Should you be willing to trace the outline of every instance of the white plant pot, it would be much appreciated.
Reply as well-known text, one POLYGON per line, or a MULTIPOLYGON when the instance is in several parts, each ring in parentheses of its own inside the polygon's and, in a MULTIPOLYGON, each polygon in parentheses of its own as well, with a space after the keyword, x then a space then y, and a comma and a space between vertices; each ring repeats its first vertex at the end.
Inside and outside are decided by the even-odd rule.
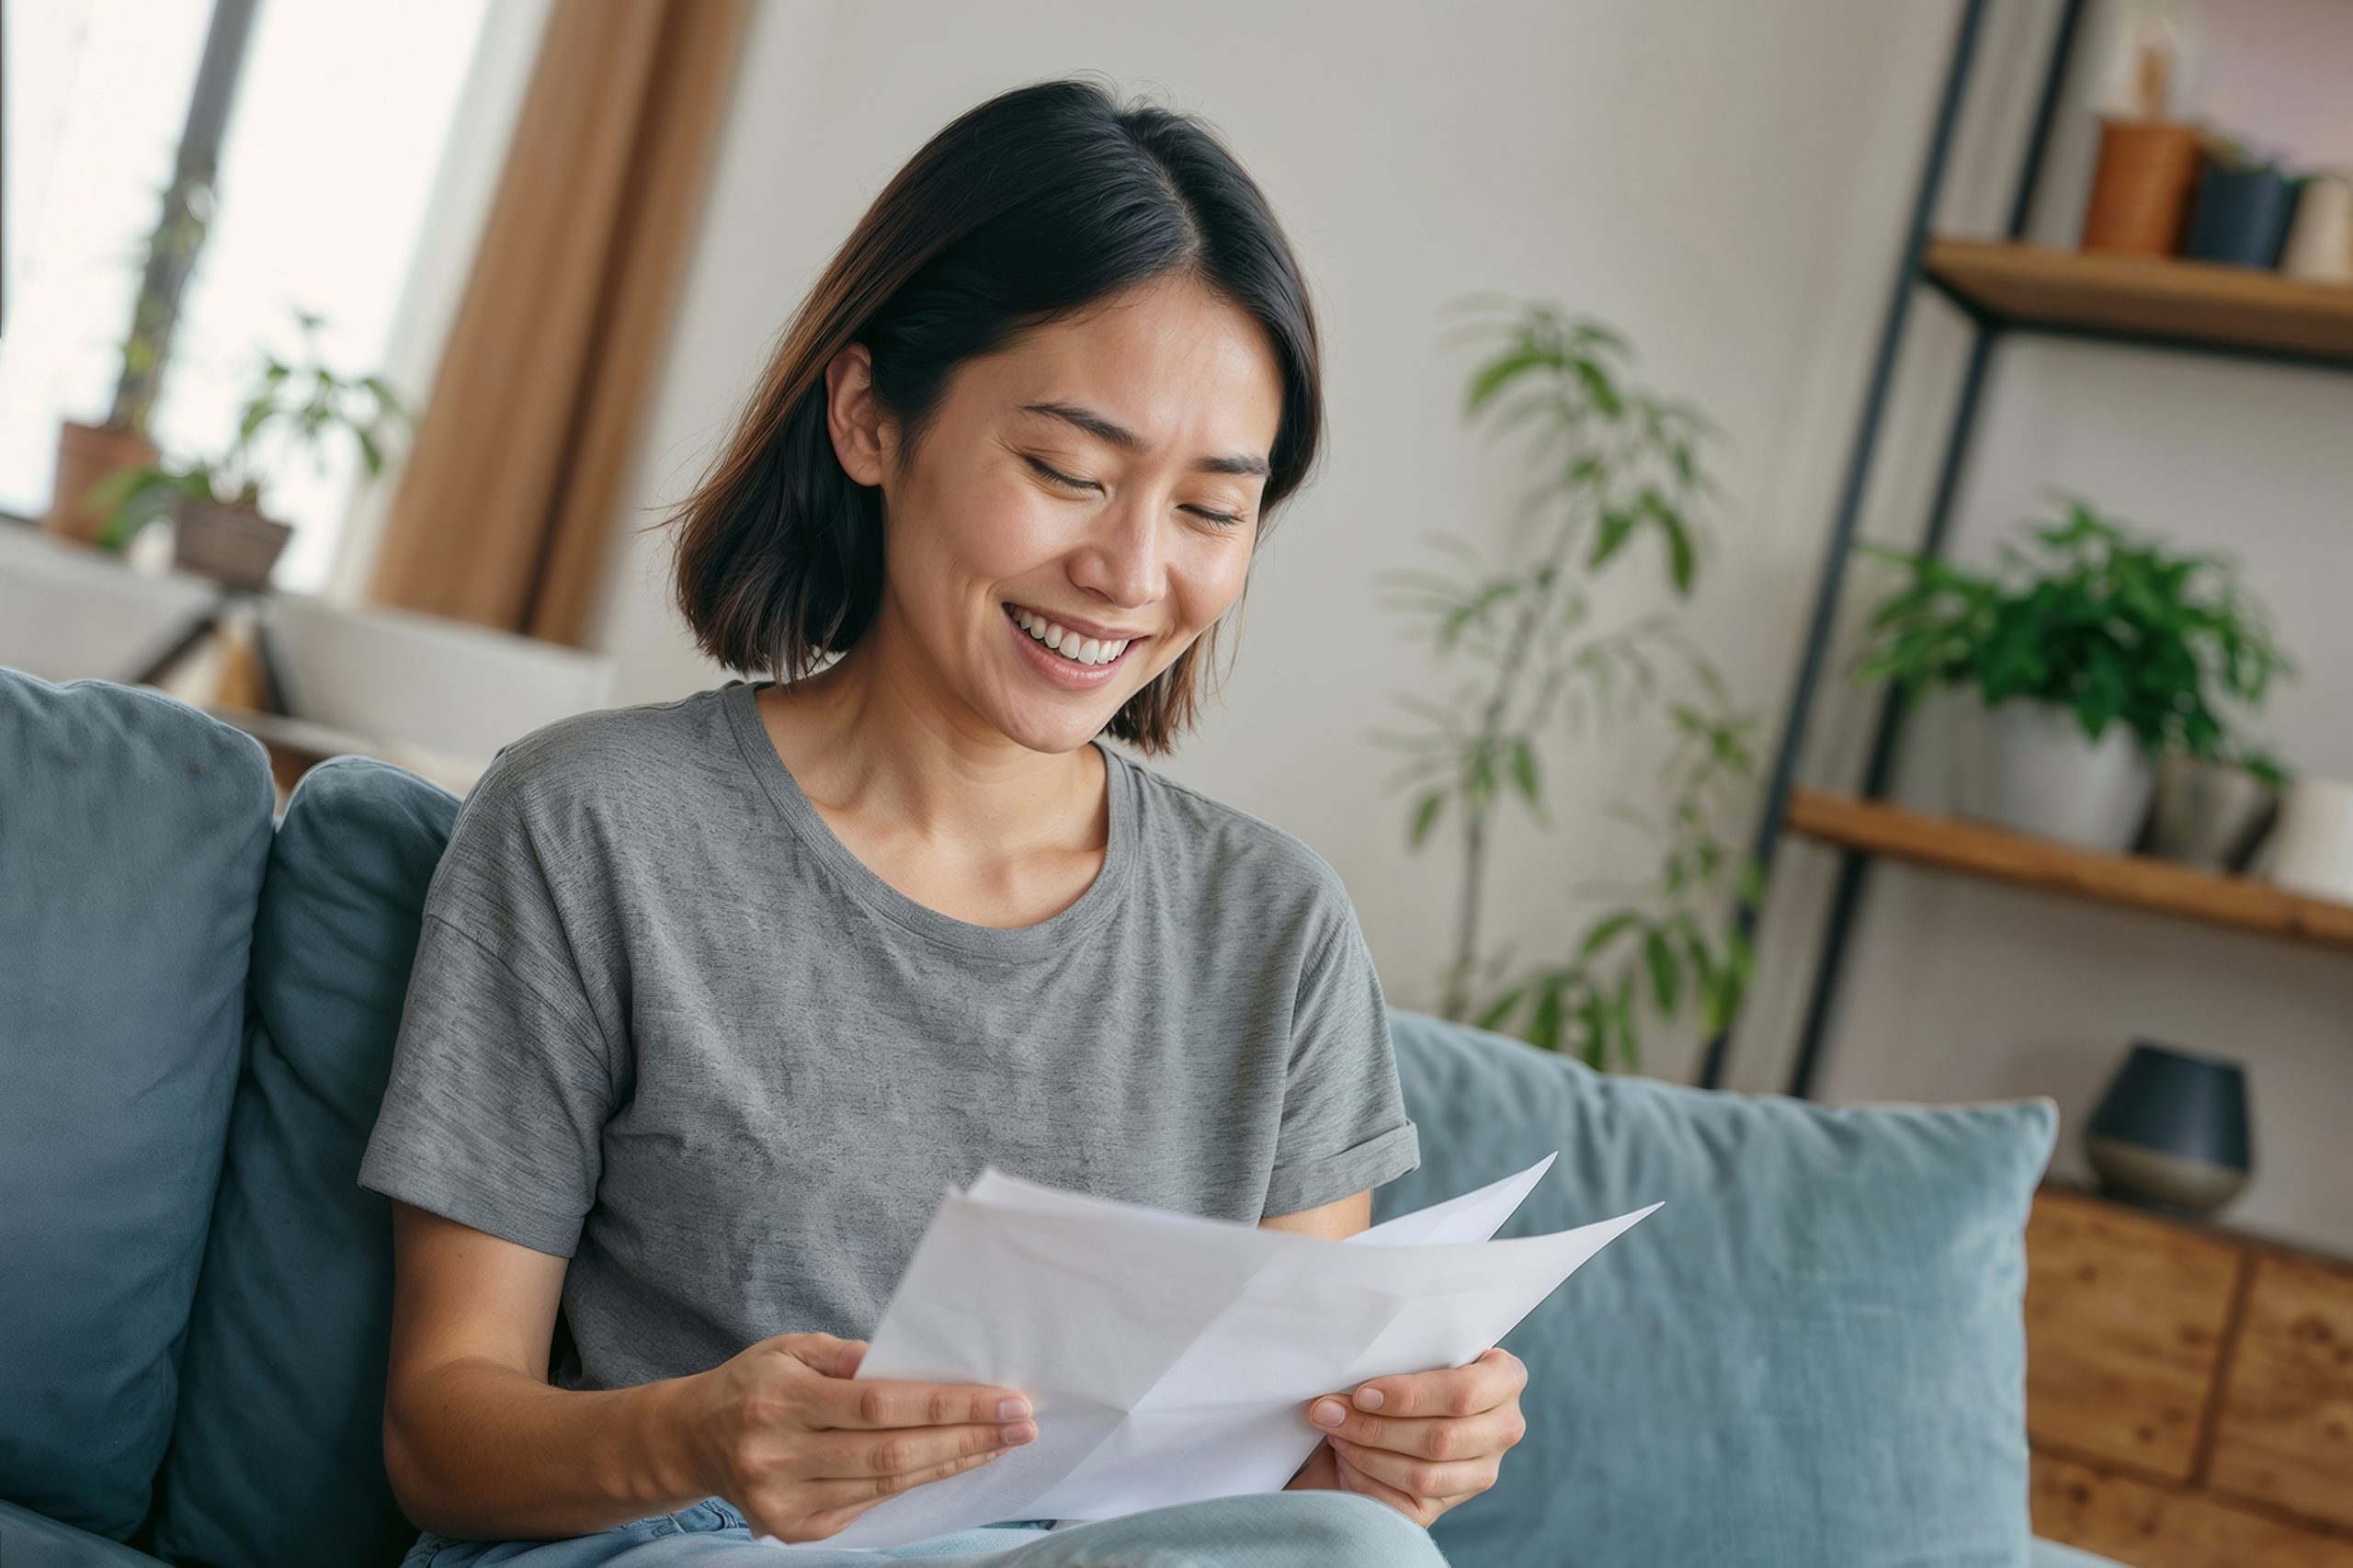
POLYGON ((2097 742, 2086 736, 2074 710, 2052 704, 2014 699, 1991 711, 1975 700, 1959 706, 1971 717, 1956 757, 1955 802, 1957 812, 2024 833, 2113 852, 2123 852, 2135 842, 2150 803, 2154 770, 2128 725, 2111 721, 2097 742))

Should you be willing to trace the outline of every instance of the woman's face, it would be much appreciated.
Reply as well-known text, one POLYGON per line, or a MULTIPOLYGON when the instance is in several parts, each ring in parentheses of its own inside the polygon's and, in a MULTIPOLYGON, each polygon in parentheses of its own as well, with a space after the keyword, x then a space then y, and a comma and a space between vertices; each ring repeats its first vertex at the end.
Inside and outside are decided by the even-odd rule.
POLYGON ((884 597, 872 635, 897 674, 928 687, 916 699, 950 706, 1036 752, 1070 753, 1100 733, 1122 705, 1211 627, 1242 593, 1258 527, 1258 506, 1281 408, 1278 361, 1251 318, 1189 282, 1142 285, 1086 317, 1036 330, 1010 350, 961 366, 904 482, 882 459, 897 431, 872 410, 862 346, 845 352, 829 372, 835 444, 852 478, 885 490, 884 597))

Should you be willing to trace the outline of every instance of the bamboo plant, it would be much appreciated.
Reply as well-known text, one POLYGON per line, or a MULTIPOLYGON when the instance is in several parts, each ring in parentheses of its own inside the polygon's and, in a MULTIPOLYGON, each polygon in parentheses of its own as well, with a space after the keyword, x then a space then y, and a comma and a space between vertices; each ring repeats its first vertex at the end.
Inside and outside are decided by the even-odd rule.
POLYGON ((1487 313, 1463 329, 1492 347, 1469 381, 1464 416, 1498 434, 1534 423, 1533 483, 1514 515, 1504 556, 1493 561, 1459 533, 1429 536, 1456 569, 1385 572, 1391 603, 1410 614, 1454 685, 1444 699, 1394 692, 1414 729, 1373 732, 1375 742, 1404 755, 1389 783, 1409 794, 1407 841, 1418 850, 1445 829, 1461 851, 1451 957, 1443 980, 1443 1016, 1515 1030, 1542 1048, 1572 1051, 1595 1065, 1640 1063, 1640 1016, 1649 1007, 1669 1019, 1689 1000, 1705 1031, 1725 1027, 1753 974, 1753 951, 1733 905, 1757 902, 1759 873, 1752 857, 1727 845, 1723 833, 1745 814, 1755 767, 1752 715, 1733 713, 1722 678, 1662 612, 1605 629, 1594 626, 1594 581, 1652 540, 1674 596, 1688 600, 1699 573, 1699 505, 1720 493, 1703 468, 1716 428, 1688 403, 1663 397, 1630 380, 1628 343, 1608 325, 1540 303, 1521 305, 1486 294, 1464 302, 1487 313), (1675 733, 1654 815, 1620 803, 1609 814, 1661 840, 1657 876, 1598 915, 1567 950, 1511 976, 1512 953, 1483 958, 1480 929, 1496 812, 1511 795, 1546 826, 1544 755, 1557 727, 1582 740, 1589 715, 1621 723, 1660 695, 1659 655, 1671 653, 1694 689, 1666 700, 1675 733))

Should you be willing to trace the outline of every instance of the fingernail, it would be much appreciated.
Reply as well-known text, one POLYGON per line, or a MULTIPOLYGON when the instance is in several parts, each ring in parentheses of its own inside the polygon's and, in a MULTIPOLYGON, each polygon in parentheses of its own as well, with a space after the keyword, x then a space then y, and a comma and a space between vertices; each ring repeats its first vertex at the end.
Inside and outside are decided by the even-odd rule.
POLYGON ((1017 1446, 1030 1441, 1037 1436, 1037 1427, 1034 1422, 1024 1420, 1011 1423, 1000 1428, 1000 1437, 1007 1446, 1017 1446))
POLYGON ((1316 1401, 1311 1407, 1310 1419, 1317 1425, 1327 1427, 1338 1427, 1346 1418, 1346 1410, 1340 1402, 1335 1399, 1326 1398, 1316 1401))
POLYGON ((1367 1411, 1379 1411, 1384 1403, 1384 1392, 1376 1387, 1367 1386, 1356 1391, 1355 1401, 1358 1408, 1367 1411))
POLYGON ((1028 1416, 1032 1413, 1029 1402, 1020 1397, 1009 1397, 1000 1401, 997 1408, 999 1418, 1006 1421, 1015 1421, 1028 1416))

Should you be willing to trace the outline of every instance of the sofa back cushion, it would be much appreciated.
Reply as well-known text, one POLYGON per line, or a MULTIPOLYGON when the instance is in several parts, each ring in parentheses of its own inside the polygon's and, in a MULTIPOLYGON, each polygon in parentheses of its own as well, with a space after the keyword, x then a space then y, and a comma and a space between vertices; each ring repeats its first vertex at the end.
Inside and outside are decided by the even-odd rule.
POLYGON ((255 1016, 199 1293, 184 1357, 182 1398, 165 1477, 155 1550, 171 1560, 217 1564, 316 1562, 326 1541, 335 1561, 357 1564, 396 1562, 417 1533, 401 1514, 383 1472, 381 1429, 392 1288, 389 1200, 357 1186, 358 1168, 383 1094, 425 895, 460 803, 450 792, 391 765, 347 756, 314 767, 296 787, 275 839, 255 927, 252 995, 255 1016))
POLYGON ((274 796, 264 750, 251 738, 159 693, 95 680, 53 684, 0 668, 0 1497, 98 1535, 127 1540, 142 1522, 174 1418, 177 1356, 197 1280, 239 1064, 249 940, 270 838, 274 796))
POLYGON ((1561 1157, 1504 1233, 1543 1232, 1613 1216, 1657 1199, 1665 1205, 1579 1272, 1504 1342, 1531 1368, 1527 1438, 1506 1460, 1500 1487, 1443 1517, 1435 1533, 1452 1562, 1486 1568, 1558 1568, 1559 1563, 1706 1563, 1711 1568, 1961 1568, 2027 1563, 2029 1551, 2024 1406, 2023 1223, 2057 1127, 2050 1100, 1956 1108, 1835 1108, 1604 1075, 1504 1037, 1392 1008, 1392 1022, 1409 1111, 1421 1126, 1424 1165, 1375 1194, 1379 1219, 1495 1180, 1557 1149, 1561 1157))

